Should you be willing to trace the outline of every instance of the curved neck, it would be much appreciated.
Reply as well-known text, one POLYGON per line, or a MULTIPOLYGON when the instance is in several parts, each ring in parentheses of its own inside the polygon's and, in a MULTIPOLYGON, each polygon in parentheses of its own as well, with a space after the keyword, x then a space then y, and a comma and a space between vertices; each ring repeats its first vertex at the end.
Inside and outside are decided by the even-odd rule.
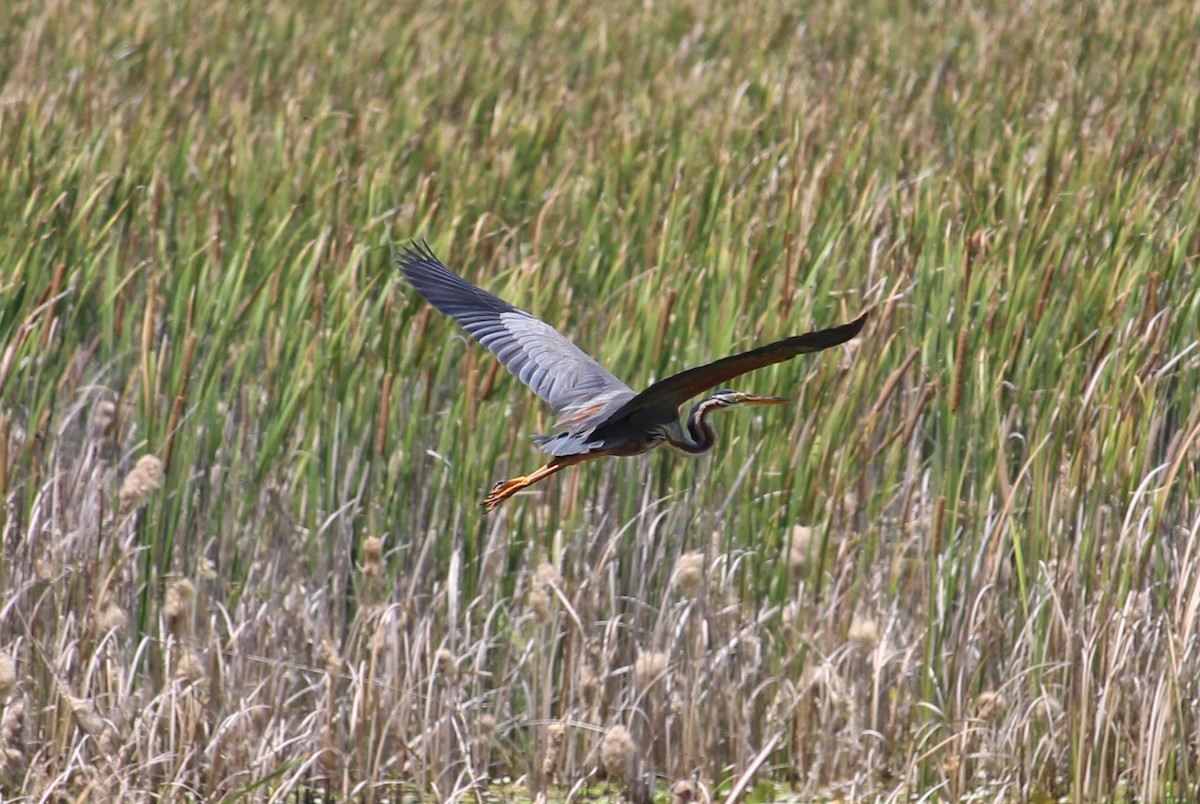
POLYGON ((699 455, 711 450, 715 443, 717 434, 715 429, 707 420, 708 413, 723 406, 711 397, 707 397, 692 407, 686 421, 686 427, 682 428, 677 425, 668 432, 668 443, 678 451, 691 455, 699 455))

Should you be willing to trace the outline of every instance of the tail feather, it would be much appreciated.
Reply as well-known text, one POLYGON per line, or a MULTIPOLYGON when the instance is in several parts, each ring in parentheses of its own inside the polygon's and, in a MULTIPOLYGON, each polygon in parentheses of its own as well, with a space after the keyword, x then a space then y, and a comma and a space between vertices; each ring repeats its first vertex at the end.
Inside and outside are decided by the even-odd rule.
POLYGON ((532 436, 532 440, 547 454, 558 457, 583 454, 591 451, 591 447, 585 438, 581 438, 579 435, 568 432, 554 434, 532 436))

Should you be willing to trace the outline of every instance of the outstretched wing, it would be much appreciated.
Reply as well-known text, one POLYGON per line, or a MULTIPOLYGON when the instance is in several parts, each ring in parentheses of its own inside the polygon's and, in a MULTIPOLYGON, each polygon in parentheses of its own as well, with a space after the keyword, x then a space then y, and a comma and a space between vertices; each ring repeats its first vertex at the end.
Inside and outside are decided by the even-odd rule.
POLYGON ((613 404, 634 396, 634 392, 556 330, 541 320, 459 277, 444 266, 426 244, 413 242, 397 251, 396 260, 409 282, 434 307, 453 318, 472 337, 492 352, 509 371, 551 406, 563 425, 580 423, 613 404))
POLYGON ((791 337, 701 366, 686 370, 653 384, 613 411, 603 423, 614 422, 635 411, 645 409, 669 409, 673 411, 689 399, 707 390, 721 385, 734 378, 765 366, 789 360, 799 355, 824 350, 848 341, 860 332, 869 316, 869 312, 848 323, 835 327, 791 337))

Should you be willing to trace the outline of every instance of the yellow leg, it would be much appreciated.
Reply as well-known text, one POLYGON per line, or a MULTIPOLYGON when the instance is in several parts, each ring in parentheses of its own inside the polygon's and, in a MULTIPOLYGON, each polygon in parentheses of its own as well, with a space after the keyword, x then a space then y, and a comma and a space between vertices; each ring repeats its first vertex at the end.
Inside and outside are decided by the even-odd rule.
POLYGON ((521 490, 567 467, 584 460, 589 456, 580 455, 563 458, 557 458, 526 476, 522 476, 497 483, 482 503, 486 511, 492 511, 502 502, 521 490))

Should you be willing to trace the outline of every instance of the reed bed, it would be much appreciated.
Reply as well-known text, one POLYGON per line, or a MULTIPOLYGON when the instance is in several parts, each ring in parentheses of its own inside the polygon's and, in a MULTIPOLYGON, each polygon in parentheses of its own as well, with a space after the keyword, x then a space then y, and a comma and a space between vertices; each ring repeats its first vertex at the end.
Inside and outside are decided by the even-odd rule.
POLYGON ((1192 2, 826 3, 792 9, 778 3, 378 2, 132 0, 120 3, 7 3, 0 16, 0 788, 4 800, 451 800, 610 797, 650 800, 1191 801, 1197 794, 1200 579, 1200 183, 1200 13, 1192 2), (794 397, 795 405, 722 417, 719 447, 700 461, 659 454, 576 466, 485 515, 477 503, 494 481, 533 469, 542 458, 527 437, 553 423, 538 401, 398 278, 391 247, 424 236, 451 268, 559 327, 634 387, 724 354, 875 310, 866 332, 844 348, 758 371, 736 387, 794 397))

